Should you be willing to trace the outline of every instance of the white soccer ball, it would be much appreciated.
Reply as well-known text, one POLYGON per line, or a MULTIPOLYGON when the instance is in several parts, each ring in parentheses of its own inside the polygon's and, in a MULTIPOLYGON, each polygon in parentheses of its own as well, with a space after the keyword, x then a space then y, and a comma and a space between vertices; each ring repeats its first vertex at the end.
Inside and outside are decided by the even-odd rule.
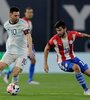
POLYGON ((13 84, 15 83, 10 83, 7 87, 7 92, 12 95, 17 95, 20 90, 19 85, 13 84))

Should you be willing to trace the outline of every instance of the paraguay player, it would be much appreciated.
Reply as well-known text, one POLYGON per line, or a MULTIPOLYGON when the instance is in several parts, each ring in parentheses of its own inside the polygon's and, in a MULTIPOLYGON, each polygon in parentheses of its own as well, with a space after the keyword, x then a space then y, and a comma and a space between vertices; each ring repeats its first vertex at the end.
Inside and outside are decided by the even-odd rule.
POLYGON ((49 68, 47 63, 48 55, 49 51, 51 47, 54 47, 57 54, 57 60, 58 64, 61 69, 62 70, 66 72, 73 72, 74 70, 76 78, 76 79, 78 82, 82 87, 84 91, 84 95, 90 95, 90 88, 89 90, 84 79, 83 73, 87 75, 88 76, 90 76, 90 69, 89 69, 87 64, 86 64, 77 57, 75 55, 73 49, 73 42, 74 42, 76 38, 81 37, 81 38, 86 37, 90 38, 90 35, 83 33, 82 33, 75 31, 67 31, 67 27, 64 21, 61 20, 59 21, 55 24, 56 33, 57 31, 56 35, 53 36, 49 41, 46 46, 44 50, 44 69, 47 73, 49 70, 49 68))
MULTIPOLYGON (((36 81, 34 81, 34 77, 35 67, 36 59, 35 58, 35 54, 34 43, 32 46, 33 56, 34 54, 34 59, 30 58, 30 56, 28 56, 28 57, 31 62, 30 67, 29 65, 29 69, 28 82, 30 84, 36 84, 36 85, 40 83, 36 81)), ((32 31, 32 24, 31 20, 33 16, 33 9, 31 7, 27 7, 25 10, 25 14, 24 12, 25 15, 22 19, 26 21, 28 26, 30 30, 32 31)), ((29 32, 31 33, 33 32, 29 32)))

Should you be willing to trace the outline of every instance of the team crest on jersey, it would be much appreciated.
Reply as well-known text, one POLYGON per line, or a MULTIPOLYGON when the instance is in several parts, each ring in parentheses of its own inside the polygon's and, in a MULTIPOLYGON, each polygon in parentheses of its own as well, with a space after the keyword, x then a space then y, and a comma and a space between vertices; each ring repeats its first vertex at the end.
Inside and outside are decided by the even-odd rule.
POLYGON ((73 41, 71 40, 68 42, 71 44, 73 44, 73 41))
POLYGON ((62 46, 62 44, 57 44, 60 46, 62 46))

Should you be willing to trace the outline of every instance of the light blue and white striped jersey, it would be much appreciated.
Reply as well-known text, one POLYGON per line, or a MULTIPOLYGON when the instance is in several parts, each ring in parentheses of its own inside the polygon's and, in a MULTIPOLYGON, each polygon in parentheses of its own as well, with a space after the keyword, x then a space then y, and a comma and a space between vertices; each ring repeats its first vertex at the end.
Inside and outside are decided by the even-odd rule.
POLYGON ((18 19, 20 20, 15 24, 11 24, 9 21, 9 20, 5 22, 4 27, 6 30, 8 34, 8 38, 6 44, 6 49, 8 53, 15 54, 22 54, 27 53, 27 38, 25 34, 24 35, 24 31, 28 29, 27 23, 23 20, 22 19, 18 19))

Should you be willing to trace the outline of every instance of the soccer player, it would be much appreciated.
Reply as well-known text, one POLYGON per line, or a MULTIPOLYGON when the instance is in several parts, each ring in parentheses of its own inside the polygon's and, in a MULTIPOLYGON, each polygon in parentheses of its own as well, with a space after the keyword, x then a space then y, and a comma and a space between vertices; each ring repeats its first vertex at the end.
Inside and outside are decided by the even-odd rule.
POLYGON ((19 73, 24 69, 22 68, 26 65, 27 53, 27 43, 29 46, 30 57, 33 59, 32 48, 32 38, 30 33, 30 29, 28 28, 27 23, 23 20, 19 18, 20 14, 20 12, 18 8, 17 7, 13 7, 11 8, 10 9, 9 16, 9 20, 6 21, 4 25, 4 27, 6 30, 8 34, 8 38, 6 44, 6 51, 0 62, 0 70, 2 70, 7 66, 14 62, 15 63, 15 67, 13 68, 12 75, 13 76, 12 81, 13 83, 17 84, 19 79, 18 78, 19 73))
MULTIPOLYGON (((30 58, 30 56, 28 56, 28 57, 31 62, 29 69, 28 82, 30 84, 36 84, 36 85, 40 83, 36 81, 34 81, 33 76, 34 78, 35 65, 36 61, 35 57, 35 53, 34 44, 32 46, 33 56, 34 54, 34 59, 30 58)), ((34 14, 33 13, 33 9, 31 7, 27 7, 25 10, 24 16, 25 15, 22 19, 26 21, 29 29, 31 30, 30 33, 33 33, 31 32, 32 30, 32 24, 31 19, 32 19, 34 14)))
POLYGON ((83 33, 82 33, 75 31, 67 31, 67 27, 64 21, 60 20, 61 21, 56 22, 55 27, 56 31, 56 35, 53 36, 49 41, 45 47, 44 52, 44 69, 47 73, 49 70, 49 68, 47 63, 49 50, 52 48, 50 47, 54 47, 55 50, 57 54, 57 62, 59 66, 61 69, 62 70, 66 72, 73 72, 74 70, 76 78, 76 79, 78 82, 82 87, 84 91, 84 95, 90 95, 90 88, 89 90, 84 79, 83 73, 87 75, 88 76, 90 76, 90 69, 89 69, 87 64, 86 64, 76 56, 75 55, 73 49, 73 44, 76 38, 81 37, 81 38, 85 37, 90 38, 90 35, 83 33))

